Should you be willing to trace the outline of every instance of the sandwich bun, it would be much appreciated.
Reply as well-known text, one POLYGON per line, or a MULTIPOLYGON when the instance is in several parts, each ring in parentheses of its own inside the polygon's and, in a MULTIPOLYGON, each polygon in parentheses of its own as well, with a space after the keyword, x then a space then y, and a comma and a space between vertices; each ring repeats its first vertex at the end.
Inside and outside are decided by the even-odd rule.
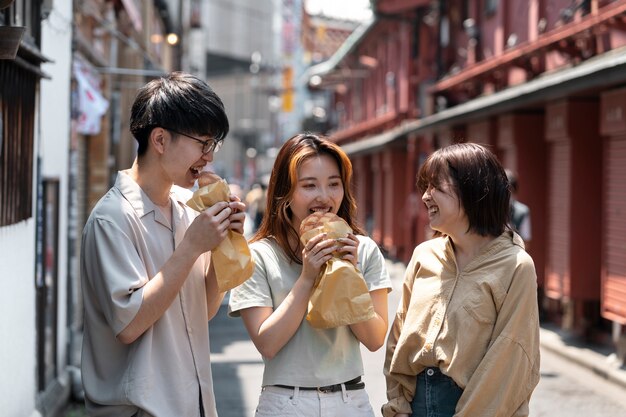
POLYGON ((300 226, 300 234, 301 236, 305 233, 318 227, 322 226, 327 223, 334 222, 346 222, 341 217, 333 213, 329 212, 324 213, 322 212, 315 212, 305 218, 302 222, 300 226))
POLYGON ((198 181, 198 186, 201 188, 208 185, 215 183, 221 180, 221 177, 220 177, 214 173, 209 171, 205 171, 201 172, 199 177, 197 181, 198 181))

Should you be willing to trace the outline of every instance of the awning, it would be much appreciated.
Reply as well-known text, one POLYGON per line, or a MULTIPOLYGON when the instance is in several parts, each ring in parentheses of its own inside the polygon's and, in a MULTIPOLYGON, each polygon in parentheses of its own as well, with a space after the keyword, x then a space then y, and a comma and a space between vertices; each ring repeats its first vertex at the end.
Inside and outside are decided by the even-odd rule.
POLYGON ((41 64, 50 62, 54 62, 52 60, 42 54, 38 48, 32 44, 22 39, 16 56, 13 60, 13 63, 34 74, 38 77, 47 79, 51 79, 51 77, 41 69, 41 64))
POLYGON ((514 86, 487 96, 480 97, 421 119, 406 121, 401 125, 381 134, 371 136, 361 140, 343 145, 342 148, 351 156, 373 152, 394 141, 402 138, 409 134, 432 129, 444 124, 455 123, 465 123, 469 121, 518 109, 542 101, 556 100, 577 92, 614 85, 626 82, 626 47, 610 51, 602 55, 590 59, 577 66, 569 68, 542 76, 520 85, 514 86))
POLYGON ((341 71, 340 64, 357 46, 361 41, 374 26, 377 20, 374 16, 359 25, 348 37, 345 41, 329 59, 323 62, 313 66, 307 69, 300 80, 301 84, 307 85, 313 76, 318 76, 323 77, 336 70, 341 71))
POLYGON ((22 37, 27 27, 19 26, 0 26, 0 59, 15 59, 17 52, 19 48, 22 37))
POLYGON ((406 135, 409 131, 413 131, 419 123, 419 120, 411 120, 413 121, 408 121, 383 133, 360 140, 342 145, 341 148, 349 155, 354 156, 360 154, 369 153, 373 152, 398 139, 406 135))

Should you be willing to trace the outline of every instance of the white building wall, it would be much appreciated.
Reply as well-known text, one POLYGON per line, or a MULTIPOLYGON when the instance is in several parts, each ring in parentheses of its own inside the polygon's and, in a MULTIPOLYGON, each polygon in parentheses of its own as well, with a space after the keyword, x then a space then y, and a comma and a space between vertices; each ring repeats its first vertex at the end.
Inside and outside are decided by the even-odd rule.
POLYGON ((68 262, 67 248, 68 236, 68 194, 70 130, 70 104, 72 17, 72 2, 54 2, 54 8, 46 20, 42 22, 42 53, 55 62, 43 66, 43 70, 52 78, 48 80, 42 80, 40 86, 40 134, 41 140, 39 146, 41 161, 41 179, 50 178, 59 180, 59 213, 58 226, 59 234, 57 254, 58 258, 58 298, 57 321, 58 336, 57 343, 57 365, 60 374, 64 372, 68 362, 68 331, 67 326, 68 296, 67 292, 68 262))
MULTIPOLYGON (((39 103, 35 119, 35 156, 33 170, 33 210, 31 218, 14 225, 0 227, 0 310, 0 334, 2 338, 0 346, 0 416, 33 417, 42 415, 38 410, 36 308, 35 270, 36 260, 36 209, 43 202, 37 201, 37 166, 39 160, 41 178, 58 178, 60 186, 59 204, 58 277, 58 317, 57 368, 62 385, 68 385, 67 366, 67 260, 67 172, 68 168, 70 71, 72 2, 54 2, 54 9, 46 21, 42 21, 42 53, 54 62, 42 66, 42 70, 51 76, 50 80, 40 80, 39 103)), ((67 398, 56 398, 57 406, 61 407, 67 398)))
POLYGON ((33 218, 17 224, 0 228, 0 290, 0 334, 2 338, 0 345, 0 414, 4 416, 31 416, 35 408, 36 382, 36 351, 34 274, 35 222, 33 218))

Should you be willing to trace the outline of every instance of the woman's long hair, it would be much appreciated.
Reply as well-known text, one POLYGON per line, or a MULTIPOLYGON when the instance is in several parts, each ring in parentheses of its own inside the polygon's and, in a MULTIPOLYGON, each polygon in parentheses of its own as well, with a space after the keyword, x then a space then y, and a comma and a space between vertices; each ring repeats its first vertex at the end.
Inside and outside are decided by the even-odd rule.
POLYGON ((289 205, 298 180, 297 176, 298 170, 306 160, 321 155, 327 155, 333 158, 338 166, 344 190, 344 196, 337 214, 347 222, 355 234, 364 234, 363 229, 356 223, 356 201, 351 190, 352 172, 352 165, 349 158, 341 148, 334 143, 319 135, 308 133, 303 133, 295 136, 286 141, 279 151, 272 170, 269 182, 265 214, 259 228, 252 238, 251 243, 269 237, 273 238, 294 263, 301 263, 300 257, 297 252, 298 247, 292 248, 289 242, 299 242, 299 233, 294 227, 291 222, 293 216, 289 205))

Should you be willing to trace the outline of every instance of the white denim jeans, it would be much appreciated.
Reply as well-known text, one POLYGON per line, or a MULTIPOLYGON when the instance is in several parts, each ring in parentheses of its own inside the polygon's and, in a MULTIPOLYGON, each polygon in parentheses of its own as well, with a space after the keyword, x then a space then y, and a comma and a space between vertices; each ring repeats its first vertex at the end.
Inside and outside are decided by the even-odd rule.
POLYGON ((331 393, 324 393, 313 390, 302 390, 297 387, 292 389, 272 386, 266 386, 262 390, 254 417, 374 417, 374 413, 365 389, 353 390, 346 390, 342 385, 342 391, 331 393))

